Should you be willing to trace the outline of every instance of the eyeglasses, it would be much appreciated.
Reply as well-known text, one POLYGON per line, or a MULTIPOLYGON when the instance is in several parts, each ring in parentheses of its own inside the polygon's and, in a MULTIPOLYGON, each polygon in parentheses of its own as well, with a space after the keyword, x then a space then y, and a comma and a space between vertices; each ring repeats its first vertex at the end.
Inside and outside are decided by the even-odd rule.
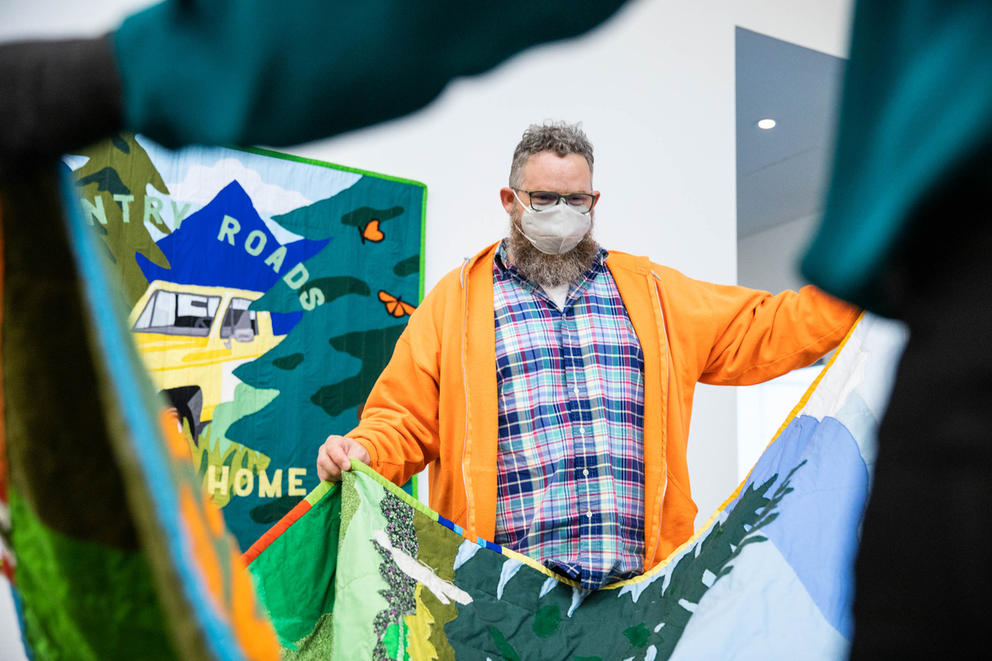
POLYGON ((528 193, 531 208, 536 211, 543 211, 553 207, 563 200, 570 207, 582 213, 588 213, 595 204, 597 196, 587 193, 572 193, 562 194, 552 191, 548 191, 513 189, 518 192, 528 193))

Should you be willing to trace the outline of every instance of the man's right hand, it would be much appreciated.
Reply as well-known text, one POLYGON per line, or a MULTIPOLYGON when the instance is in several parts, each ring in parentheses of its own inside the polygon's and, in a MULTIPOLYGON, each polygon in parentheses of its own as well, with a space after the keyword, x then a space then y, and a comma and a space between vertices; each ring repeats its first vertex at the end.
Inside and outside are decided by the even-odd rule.
POLYGON ((368 451, 360 444, 352 438, 342 436, 330 435, 319 449, 316 464, 318 476, 323 481, 340 481, 342 472, 351 470, 351 458, 357 459, 367 464, 371 461, 368 451))

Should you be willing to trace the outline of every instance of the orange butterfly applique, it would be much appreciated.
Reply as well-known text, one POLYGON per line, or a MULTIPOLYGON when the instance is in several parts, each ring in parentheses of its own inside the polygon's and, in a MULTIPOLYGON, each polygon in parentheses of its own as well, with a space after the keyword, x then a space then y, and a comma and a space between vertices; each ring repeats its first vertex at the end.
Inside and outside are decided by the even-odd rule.
POLYGON ((385 304, 387 313, 397 318, 412 314, 416 307, 405 302, 399 297, 394 297, 383 290, 378 291, 378 299, 385 304))
POLYGON ((366 241, 379 242, 384 239, 384 235, 379 226, 381 222, 377 219, 372 219, 360 232, 362 243, 366 241))

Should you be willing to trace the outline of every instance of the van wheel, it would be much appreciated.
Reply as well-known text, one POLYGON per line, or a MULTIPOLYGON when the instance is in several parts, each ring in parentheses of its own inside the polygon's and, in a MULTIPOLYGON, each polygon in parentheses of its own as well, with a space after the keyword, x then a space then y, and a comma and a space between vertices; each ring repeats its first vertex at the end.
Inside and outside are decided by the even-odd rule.
POLYGON ((197 444, 200 433, 205 425, 200 419, 202 408, 202 390, 197 386, 186 386, 162 391, 162 393, 173 407, 177 409, 181 421, 186 421, 193 436, 194 444, 197 444))

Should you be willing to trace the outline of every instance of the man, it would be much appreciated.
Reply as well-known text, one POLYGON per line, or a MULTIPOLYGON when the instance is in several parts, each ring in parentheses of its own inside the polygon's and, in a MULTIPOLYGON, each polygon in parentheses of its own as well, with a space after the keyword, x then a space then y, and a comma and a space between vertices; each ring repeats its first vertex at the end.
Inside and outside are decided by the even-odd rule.
POLYGON ((643 258, 601 249, 592 237, 593 210, 601 194, 592 187, 593 150, 577 125, 530 126, 515 149, 509 180, 499 197, 510 218, 510 234, 444 277, 412 317, 367 401, 360 424, 346 436, 330 436, 317 454, 318 476, 335 481, 355 457, 399 484, 429 464, 431 506, 467 531, 530 556, 591 590, 650 569, 692 535, 696 508, 690 497, 686 448, 694 383, 755 384, 809 364, 840 343, 859 312, 812 287, 775 295, 750 289, 699 282, 643 258))

